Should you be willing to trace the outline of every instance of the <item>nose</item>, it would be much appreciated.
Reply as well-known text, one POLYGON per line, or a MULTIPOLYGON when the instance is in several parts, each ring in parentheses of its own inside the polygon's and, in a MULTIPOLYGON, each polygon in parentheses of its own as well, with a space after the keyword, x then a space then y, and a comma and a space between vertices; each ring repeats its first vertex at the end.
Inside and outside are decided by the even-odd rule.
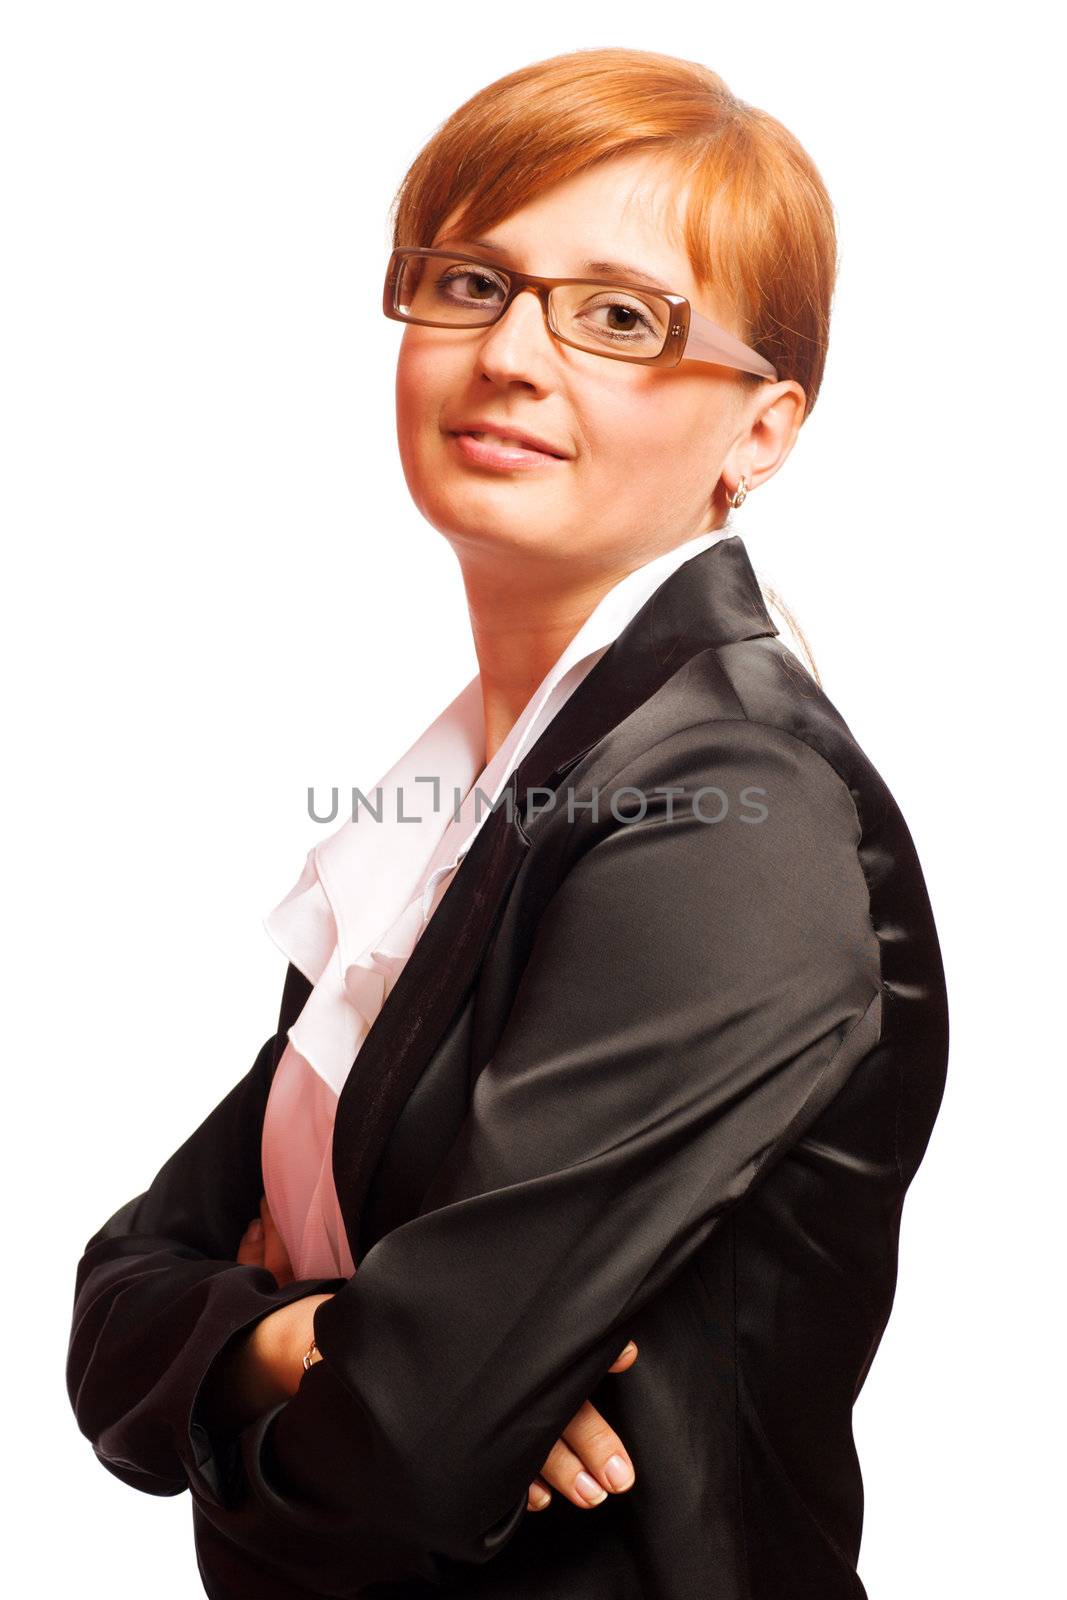
POLYGON ((495 346, 514 340, 520 341, 535 339, 538 333, 552 343, 541 301, 535 290, 528 288, 519 291, 505 313, 486 330, 486 336, 492 339, 495 346))

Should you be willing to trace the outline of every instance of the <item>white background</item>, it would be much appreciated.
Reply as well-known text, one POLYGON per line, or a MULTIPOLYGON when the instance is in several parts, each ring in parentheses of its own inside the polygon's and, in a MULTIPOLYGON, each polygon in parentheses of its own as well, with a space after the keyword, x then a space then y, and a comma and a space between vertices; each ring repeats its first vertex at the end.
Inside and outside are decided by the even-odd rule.
POLYGON ((107 1475, 76 1428, 62 1383, 75 1266, 87 1236, 136 1192, 246 1069, 274 1025, 285 962, 261 926, 323 832, 307 818, 306 786, 370 785, 476 670, 457 565, 408 499, 395 444, 392 373, 401 330, 380 314, 390 201, 410 159, 460 101, 507 70, 567 49, 622 43, 700 59, 798 135, 821 169, 840 219, 841 268, 825 387, 788 465, 735 516, 755 565, 800 615, 829 693, 901 803, 919 849, 942 939, 953 1015, 948 1087, 932 1141, 904 1208, 897 1304, 854 1415, 867 1498, 860 1571, 872 1600, 1047 1594, 1056 1586, 1062 1326, 1050 1303, 1063 1263, 1058 1159, 1063 1100, 1059 755, 1061 712, 1061 220, 1050 208, 1062 165, 1055 58, 1037 5, 700 5, 690 13, 591 0, 525 7, 240 3, 231 0, 74 4, 4 5, 0 57, 2 400, 5 732, 6 1360, 9 1551, 30 1563, 18 1593, 169 1599, 199 1595, 187 1499, 153 1500, 107 1475))

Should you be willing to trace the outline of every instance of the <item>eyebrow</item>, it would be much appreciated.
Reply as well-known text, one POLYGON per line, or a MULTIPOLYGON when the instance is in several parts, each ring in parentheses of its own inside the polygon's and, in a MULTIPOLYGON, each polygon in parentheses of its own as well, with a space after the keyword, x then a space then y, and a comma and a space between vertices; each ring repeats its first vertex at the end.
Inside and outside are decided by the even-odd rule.
MULTIPOLYGON (((614 279, 628 277, 650 287, 672 292, 668 285, 644 268, 616 260, 587 259, 579 263, 580 270, 614 279)), ((510 253, 507 247, 493 241, 484 239, 456 239, 443 240, 437 248, 462 243, 503 255, 510 253)))

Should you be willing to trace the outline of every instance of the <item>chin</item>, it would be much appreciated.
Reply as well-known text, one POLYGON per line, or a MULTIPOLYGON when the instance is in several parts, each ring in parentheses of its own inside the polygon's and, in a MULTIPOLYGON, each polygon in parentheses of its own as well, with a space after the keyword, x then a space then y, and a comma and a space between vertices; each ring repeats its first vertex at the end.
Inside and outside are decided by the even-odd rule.
POLYGON ((432 506, 420 508, 436 528, 455 546, 469 551, 481 549, 503 549, 528 554, 538 551, 546 557, 552 557, 564 542, 557 530, 557 519, 530 497, 507 493, 510 484, 502 482, 486 486, 490 492, 470 492, 464 489, 443 496, 436 485, 432 506))

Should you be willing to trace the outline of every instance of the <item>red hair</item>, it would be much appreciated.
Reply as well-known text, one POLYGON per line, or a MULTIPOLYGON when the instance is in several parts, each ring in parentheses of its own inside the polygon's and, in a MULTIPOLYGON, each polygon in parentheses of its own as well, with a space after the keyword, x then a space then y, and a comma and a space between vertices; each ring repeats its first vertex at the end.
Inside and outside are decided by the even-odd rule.
MULTIPOLYGON (((837 268, 837 241, 832 204, 817 168, 795 137, 771 115, 736 98, 717 74, 701 64, 649 51, 612 47, 573 51, 522 67, 478 91, 441 124, 408 169, 392 203, 394 246, 431 245, 442 223, 459 207, 464 233, 478 235, 568 177, 613 156, 644 150, 662 157, 677 178, 690 183, 683 224, 684 246, 698 285, 713 292, 738 320, 737 334, 775 365, 780 380, 793 379, 804 388, 809 416, 821 383, 828 342, 831 303, 837 268)), ((739 379, 756 385, 762 380, 740 373, 739 379)))

